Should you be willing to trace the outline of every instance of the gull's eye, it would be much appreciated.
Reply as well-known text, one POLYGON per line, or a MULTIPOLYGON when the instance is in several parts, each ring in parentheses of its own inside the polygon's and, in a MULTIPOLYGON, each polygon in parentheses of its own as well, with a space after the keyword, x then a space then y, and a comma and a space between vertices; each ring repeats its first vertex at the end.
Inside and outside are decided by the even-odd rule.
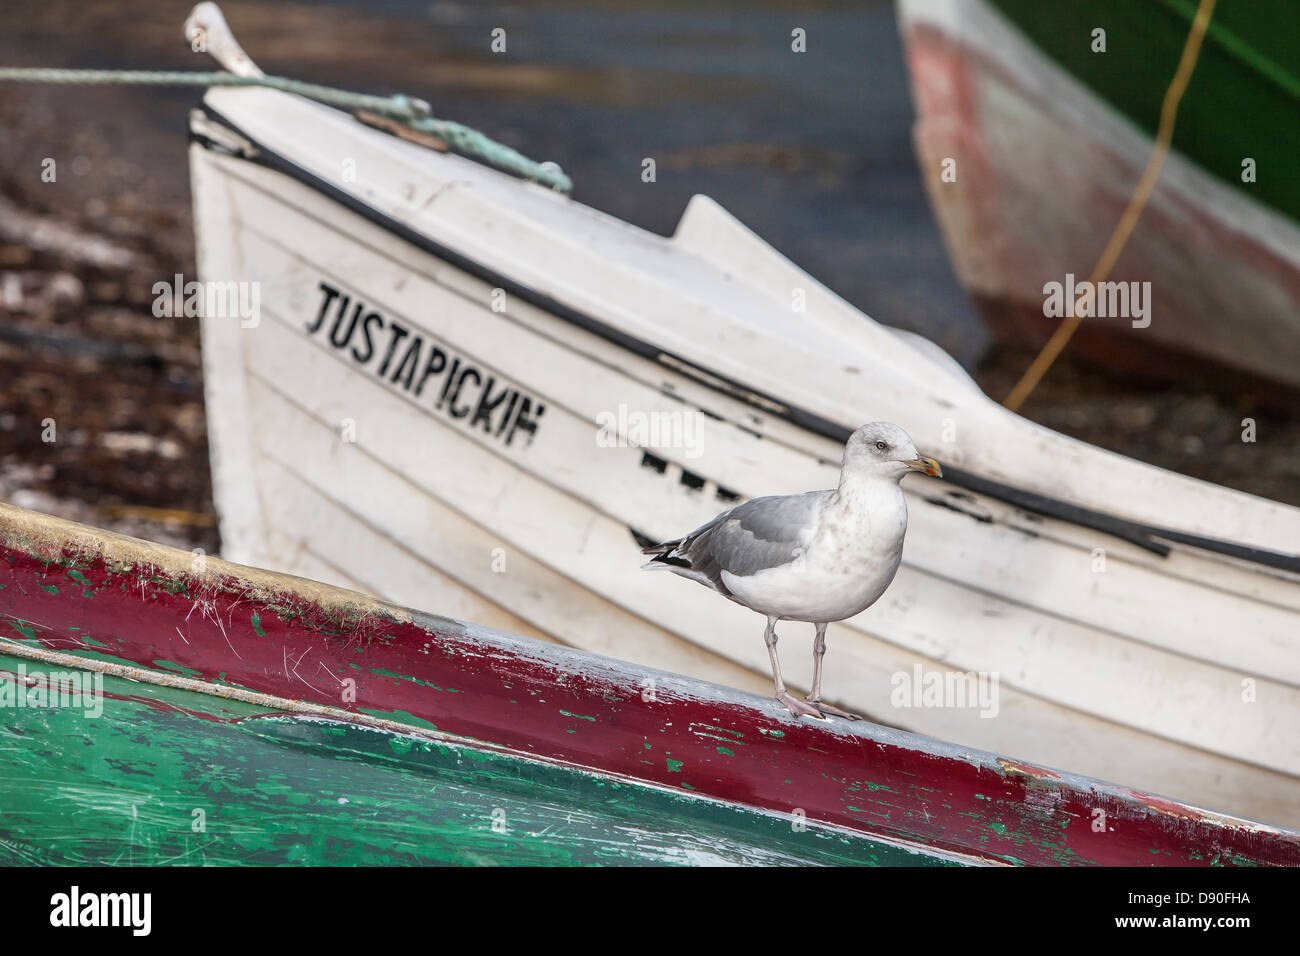
POLYGON ((875 443, 875 447, 879 450, 883 451, 887 449, 887 444, 883 440, 879 440, 875 443))

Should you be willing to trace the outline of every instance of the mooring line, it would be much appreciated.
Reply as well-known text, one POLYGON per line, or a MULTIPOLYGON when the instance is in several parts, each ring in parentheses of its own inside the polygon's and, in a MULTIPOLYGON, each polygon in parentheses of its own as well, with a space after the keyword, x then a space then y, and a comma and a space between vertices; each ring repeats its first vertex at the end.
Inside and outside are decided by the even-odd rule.
POLYGON ((379 96, 338 89, 285 77, 262 75, 243 75, 227 72, 112 70, 45 68, 0 68, 0 82, 72 85, 191 86, 237 86, 270 88, 298 95, 351 111, 370 111, 394 119, 417 131, 440 138, 466 154, 476 156, 497 167, 539 182, 565 193, 572 190, 572 181, 556 164, 538 162, 468 126, 432 116, 428 103, 402 94, 379 96))
MULTIPOLYGON (((1090 289, 1094 290, 1106 279, 1127 242, 1155 186, 1169 151, 1178 107, 1192 74, 1217 0, 1201 0, 1172 81, 1164 97, 1156 139, 1146 167, 1127 207, 1089 278, 1090 289)), ((1090 294, 1085 290, 1068 311, 1065 318, 1002 403, 1009 410, 1016 411, 1039 383, 1076 332, 1082 321, 1080 307, 1090 294)))

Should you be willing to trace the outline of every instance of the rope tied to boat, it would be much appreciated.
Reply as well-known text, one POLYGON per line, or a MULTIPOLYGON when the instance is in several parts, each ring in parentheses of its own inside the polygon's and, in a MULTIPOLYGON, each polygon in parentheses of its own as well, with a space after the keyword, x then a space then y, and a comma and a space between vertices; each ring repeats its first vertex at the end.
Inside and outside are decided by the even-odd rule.
POLYGON ((351 111, 370 111, 400 122, 414 130, 440 138, 460 152, 478 158, 498 168, 540 183, 566 194, 572 190, 572 181, 555 163, 536 161, 464 124, 435 117, 429 104, 423 100, 402 94, 383 96, 348 91, 286 77, 263 75, 242 75, 230 72, 106 70, 47 68, 0 68, 0 82, 67 85, 192 86, 249 86, 269 88, 297 95, 351 111))
MULTIPOLYGON (((1160 175, 1171 144, 1178 107, 1189 83, 1217 0, 1200 0, 1176 70, 1163 100, 1157 134, 1146 166, 1126 208, 1089 277, 1089 287, 1095 289, 1106 280, 1131 235, 1160 175)), ((1086 291, 1069 308, 1067 315, 1002 403, 1008 410, 1017 411, 1054 363, 1082 323, 1086 291)))

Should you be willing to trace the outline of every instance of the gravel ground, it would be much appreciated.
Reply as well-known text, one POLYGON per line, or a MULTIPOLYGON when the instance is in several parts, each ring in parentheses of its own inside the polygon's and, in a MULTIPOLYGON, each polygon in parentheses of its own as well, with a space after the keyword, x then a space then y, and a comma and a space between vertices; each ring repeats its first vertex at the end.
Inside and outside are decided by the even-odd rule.
POLYGON ((0 185, 0 499, 29 508, 177 546, 217 553, 220 546, 212 503, 197 322, 154 318, 152 285, 162 277, 193 272, 192 227, 186 203, 161 200, 141 166, 120 160, 107 139, 92 129, 74 137, 59 176, 74 180, 61 190, 29 173, 42 140, 53 136, 54 117, 19 92, 0 90, 0 185))

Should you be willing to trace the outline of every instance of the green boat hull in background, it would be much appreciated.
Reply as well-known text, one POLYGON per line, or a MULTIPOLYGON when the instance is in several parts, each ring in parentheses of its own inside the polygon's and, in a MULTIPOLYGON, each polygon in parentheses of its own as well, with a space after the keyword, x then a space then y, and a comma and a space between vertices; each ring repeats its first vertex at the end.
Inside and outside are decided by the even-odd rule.
MULTIPOLYGON (((1016 343, 1039 345, 1061 320, 1044 314, 1045 283, 1087 278, 1128 204, 1152 150, 1162 106, 1196 14, 1194 0, 1080 0, 1050 4, 1025 0, 898 0, 918 116, 915 138, 922 171, 957 273, 997 334, 1016 343), (957 182, 940 179, 943 160, 956 159, 957 182), (1104 30, 1105 52, 1094 51, 1097 30, 1104 30)), ((1072 347, 1110 366, 1173 380, 1195 377, 1209 384, 1290 398, 1300 392, 1300 113, 1300 40, 1294 4, 1269 0, 1250 4, 1219 2, 1215 7, 1189 84, 1179 106, 1169 159, 1110 279, 1151 284, 1147 319, 1126 315, 1086 318, 1072 347)))
MULTIPOLYGON (((1217 2, 1192 77, 1179 106, 1172 147, 1204 170, 1243 195, 1300 223, 1300 26, 1300 7, 1288 0, 1257 0, 1247 3, 1217 2), (1256 160, 1255 182, 1242 182, 1243 158, 1256 160)), ((1198 6, 1194 0, 1075 0, 1065 3, 1044 3, 1033 0, 991 0, 991 4, 1059 65, 1150 136, 1156 135, 1163 100, 1180 58, 1198 6), (1090 37, 1096 27, 1106 30, 1106 53, 1092 53, 1090 37)))

